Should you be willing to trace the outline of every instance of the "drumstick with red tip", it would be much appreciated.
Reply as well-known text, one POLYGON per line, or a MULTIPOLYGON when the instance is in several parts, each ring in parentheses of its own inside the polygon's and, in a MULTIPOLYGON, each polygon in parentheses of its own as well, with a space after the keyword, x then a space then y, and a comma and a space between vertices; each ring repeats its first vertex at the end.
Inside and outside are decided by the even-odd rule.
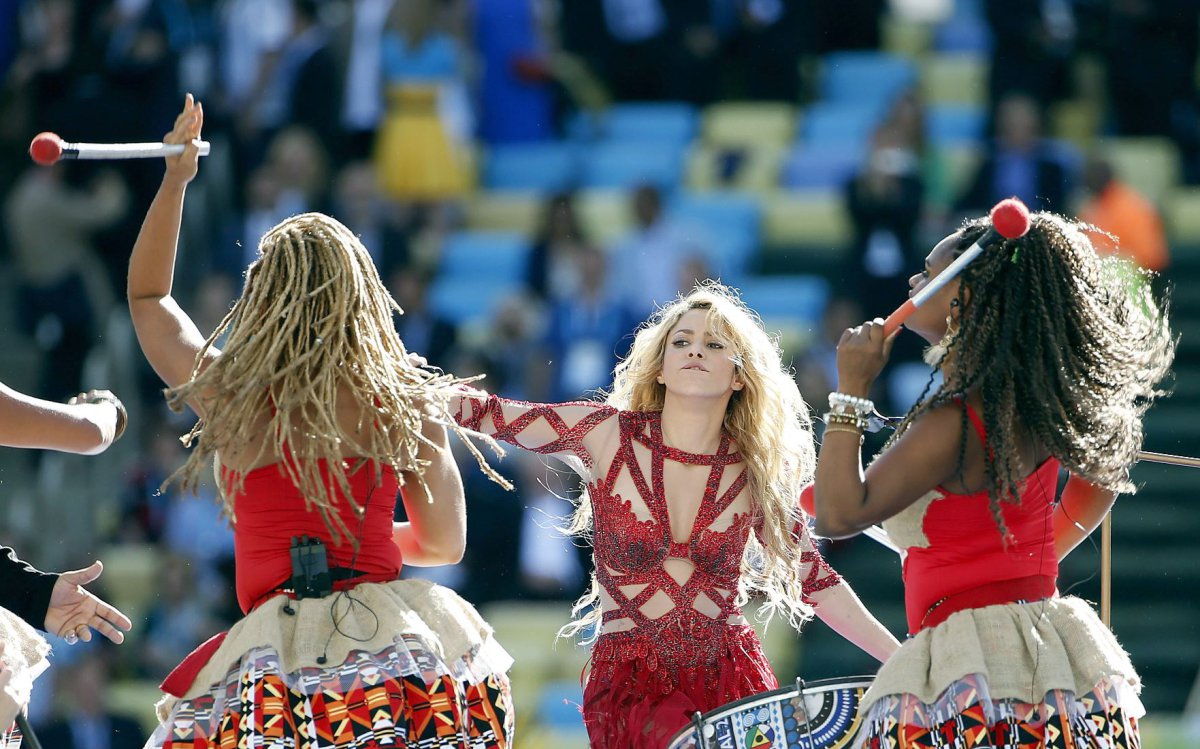
MULTIPOLYGON (((29 148, 30 157, 41 166, 49 166, 61 160, 150 158, 171 156, 183 153, 186 144, 169 144, 158 142, 126 143, 77 143, 65 142, 56 134, 49 132, 42 132, 33 138, 29 148)), ((208 155, 211 146, 208 141, 198 141, 196 145, 201 156, 208 155)))
POLYGON ((890 315, 884 322, 884 336, 894 333, 913 312, 959 274, 964 267, 990 246, 1005 239, 1016 239, 1026 234, 1030 227, 1030 216, 1028 208, 1015 197, 1002 200, 991 209, 990 214, 992 225, 982 236, 920 290, 890 315))

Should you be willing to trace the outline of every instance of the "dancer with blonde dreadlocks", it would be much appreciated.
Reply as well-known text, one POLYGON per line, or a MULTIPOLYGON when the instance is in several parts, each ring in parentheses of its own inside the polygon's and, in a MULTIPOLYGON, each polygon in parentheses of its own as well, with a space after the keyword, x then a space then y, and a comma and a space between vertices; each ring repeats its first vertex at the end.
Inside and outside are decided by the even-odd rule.
MULTIPOLYGON (((1086 602, 1057 593, 1058 562, 1101 522, 1117 492, 1133 492, 1128 474, 1142 443, 1142 419, 1174 357, 1166 312, 1153 297, 1146 278, 1114 258, 1099 258, 1079 223, 1047 213, 1037 213, 1027 234, 986 250, 914 312, 905 325, 931 343, 931 361, 944 375, 944 383, 912 408, 883 452, 863 472, 860 455, 863 428, 873 407, 866 397, 887 359, 890 344, 881 319, 844 332, 837 351, 838 391, 830 395, 830 411, 816 471, 815 498, 818 531, 840 538, 879 522, 906 552, 903 569, 910 638, 883 667, 862 702, 864 746, 918 749, 933 746, 1065 749, 1134 749, 1139 745, 1140 683, 1129 657, 1086 602), (1054 503, 1059 465, 1105 491, 1081 501, 1075 491, 1054 503)), ((910 283, 915 294, 985 233, 991 222, 975 219, 937 244, 910 283)))
POLYGON ((595 567, 591 590, 574 607, 580 617, 562 629, 564 635, 598 631, 583 696, 583 717, 594 749, 659 749, 697 713, 779 686, 757 636, 741 612, 753 593, 761 597, 765 614, 778 613, 797 628, 815 613, 840 634, 882 661, 898 647, 897 641, 870 613, 815 548, 798 502, 802 488, 811 478, 815 452, 808 408, 760 320, 727 287, 708 283, 662 309, 639 330, 630 353, 617 367, 608 402, 578 402, 553 405, 517 402, 478 392, 463 398, 459 418, 464 425, 522 448, 564 459, 583 479, 586 489, 570 530, 593 540, 595 567))
MULTIPOLYGON (((513 721, 506 671, 512 662, 473 608, 450 591, 421 581, 397 581, 401 563, 423 566, 458 562, 466 540, 463 487, 447 442, 447 426, 463 434, 448 413, 448 401, 463 382, 414 367, 391 322, 396 305, 384 288, 364 247, 342 224, 312 212, 285 220, 264 235, 241 296, 207 341, 170 295, 185 188, 197 173, 198 151, 189 145, 181 156, 167 158, 164 180, 150 208, 130 259, 128 292, 131 316, 144 353, 165 382, 172 407, 190 406, 201 418, 186 439, 194 444, 190 457, 174 478, 191 488, 214 460, 219 489, 235 531, 237 593, 246 618, 196 650, 163 682, 162 723, 147 746, 167 749, 225 747, 510 747, 513 721), (397 491, 401 491, 410 522, 392 524, 397 491), (227 333, 223 351, 213 344, 227 333)), ((199 138, 204 111, 190 96, 165 142, 191 144, 199 138)))

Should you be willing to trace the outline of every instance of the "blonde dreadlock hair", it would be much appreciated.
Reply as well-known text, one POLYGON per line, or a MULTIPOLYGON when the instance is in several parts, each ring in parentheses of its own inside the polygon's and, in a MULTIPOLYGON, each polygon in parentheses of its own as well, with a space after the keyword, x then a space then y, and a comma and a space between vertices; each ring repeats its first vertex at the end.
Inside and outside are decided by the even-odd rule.
MULTIPOLYGON (((750 533, 741 564, 741 577, 734 605, 747 606, 751 590, 761 595, 760 620, 780 613, 796 628, 812 616, 812 608, 804 602, 801 575, 792 530, 801 519, 798 501, 802 487, 812 480, 815 468, 815 447, 809 407, 803 399, 792 376, 783 365, 779 341, 766 332, 760 319, 727 287, 712 281, 697 286, 692 292, 659 310, 637 333, 629 355, 617 365, 607 404, 623 410, 661 412, 665 402, 665 386, 658 382, 670 333, 686 312, 695 309, 706 310, 708 328, 732 347, 738 375, 745 386, 732 394, 722 423, 745 461, 751 508, 759 533, 750 533)), ((577 618, 560 629, 560 636, 575 636, 600 620, 599 585, 593 574, 591 588, 572 608, 577 618)), ((565 531, 587 537, 592 529, 592 506, 585 491, 565 531)))
MULTIPOLYGON (((363 509, 351 495, 347 473, 362 466, 346 466, 344 444, 356 458, 374 462, 377 476, 384 465, 422 477, 428 462, 418 458, 424 419, 432 419, 458 433, 489 477, 506 486, 448 411, 448 401, 467 380, 428 372, 411 363, 393 324, 393 313, 403 312, 385 288, 363 244, 342 223, 318 212, 289 217, 266 233, 259 243, 259 258, 248 268, 243 293, 201 348, 188 381, 166 391, 168 403, 177 411, 189 400, 200 404, 204 416, 183 439, 185 445, 196 444, 187 462, 166 481, 180 480, 184 489, 194 491, 209 460, 223 451, 246 445, 263 432, 253 416, 270 412, 269 439, 262 441, 251 462, 259 463, 270 444, 281 458, 280 464, 310 506, 320 513, 337 543, 345 536, 358 543, 334 508, 339 493, 360 515, 363 509), (356 428, 365 439, 346 433, 335 418, 339 385, 346 385, 363 416, 356 428), (229 336, 220 356, 201 370, 206 353, 226 331, 229 336), (320 462, 348 469, 330 472, 335 486, 321 476, 320 462)), ((243 491, 245 472, 233 471, 217 485, 226 512, 233 518, 232 498, 243 491)), ((490 439, 471 432, 498 452, 500 448, 490 439)))

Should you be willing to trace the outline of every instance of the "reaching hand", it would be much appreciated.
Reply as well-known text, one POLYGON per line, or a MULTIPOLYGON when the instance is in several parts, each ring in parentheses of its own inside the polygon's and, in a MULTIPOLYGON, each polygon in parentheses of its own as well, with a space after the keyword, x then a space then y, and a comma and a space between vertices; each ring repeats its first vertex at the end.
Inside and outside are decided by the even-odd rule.
POLYGON ((113 437, 114 442, 122 436, 128 421, 128 414, 122 402, 110 391, 93 389, 68 399, 68 405, 107 403, 113 406, 115 413, 115 419, 113 437))
POLYGON ((102 562, 96 561, 87 568, 62 573, 53 588, 45 623, 45 631, 56 634, 72 645, 79 640, 90 641, 93 629, 99 632, 116 644, 122 643, 124 639, 123 631, 130 631, 132 624, 127 616, 82 587, 98 578, 103 570, 102 562))
POLYGON ((173 144, 188 144, 183 153, 178 156, 165 156, 166 170, 166 178, 184 184, 188 183, 197 175, 199 154, 195 143, 200 140, 203 121, 203 106, 194 100, 191 93, 186 95, 183 109, 176 119, 173 130, 164 137, 164 143, 173 144))

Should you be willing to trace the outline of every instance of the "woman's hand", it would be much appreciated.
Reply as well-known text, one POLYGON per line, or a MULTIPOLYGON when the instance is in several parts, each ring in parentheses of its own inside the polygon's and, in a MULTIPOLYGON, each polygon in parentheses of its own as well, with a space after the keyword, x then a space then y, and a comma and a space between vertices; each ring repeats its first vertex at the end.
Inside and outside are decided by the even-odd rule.
POLYGON ((53 633, 73 644, 81 640, 86 642, 92 640, 92 629, 98 632, 118 645, 124 641, 124 632, 131 630, 132 623, 127 616, 83 587, 97 579, 103 571, 103 565, 98 561, 86 568, 62 573, 53 588, 45 620, 45 631, 53 633))
POLYGON ((186 95, 183 109, 176 119, 173 130, 164 137, 164 143, 173 144, 186 144, 184 152, 177 156, 165 156, 166 170, 164 180, 173 182, 179 185, 187 185, 197 175, 199 154, 196 144, 200 139, 203 122, 203 112, 202 105, 194 100, 191 93, 186 95))
POLYGON ((93 389, 68 399, 68 405, 89 404, 110 404, 114 410, 113 438, 114 442, 123 435, 128 421, 128 415, 125 407, 118 397, 110 391, 93 389))
POLYGON ((898 330, 888 337, 884 333, 884 322, 882 318, 876 318, 856 327, 847 329, 842 335, 837 346, 838 391, 851 395, 867 397, 872 385, 886 364, 898 330))

